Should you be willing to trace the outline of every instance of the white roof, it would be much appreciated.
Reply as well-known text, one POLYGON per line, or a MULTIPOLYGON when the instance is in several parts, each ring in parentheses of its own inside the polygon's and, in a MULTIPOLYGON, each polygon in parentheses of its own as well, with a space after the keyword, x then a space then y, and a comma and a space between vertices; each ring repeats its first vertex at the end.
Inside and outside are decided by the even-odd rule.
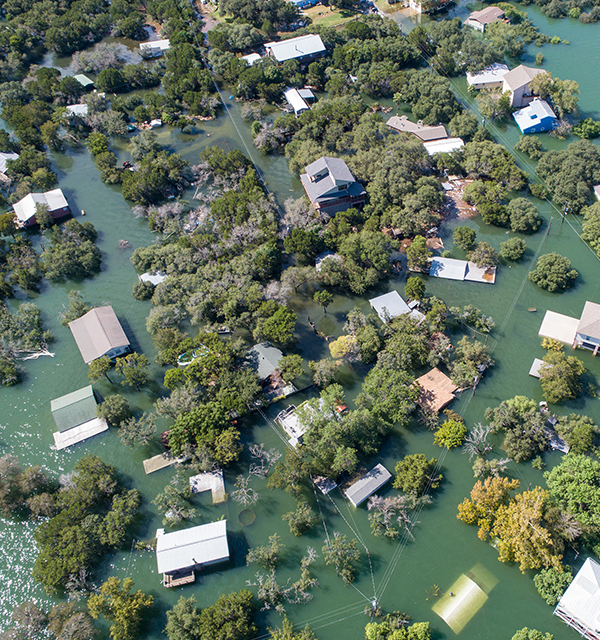
POLYGON ((164 51, 169 49, 169 39, 161 39, 163 40, 158 40, 146 42, 140 44, 140 50, 143 51, 164 51))
POLYGON ((600 185, 596 185, 595 187, 594 185, 594 192, 597 199, 600 200, 600 185))
POLYGON ((467 73, 467 81, 469 86, 481 84, 492 84, 501 82, 505 74, 509 72, 509 67, 504 64, 495 63, 492 65, 487 67, 480 72, 475 74, 467 73))
POLYGON ((226 519, 215 522, 157 536, 156 550, 158 573, 169 573, 202 565, 210 564, 229 559, 229 551, 226 532, 226 519))
POLYGON ((387 318, 392 319, 404 314, 408 314, 415 319, 419 319, 423 317, 421 313, 415 310, 411 310, 410 308, 397 291, 392 291, 370 300, 370 305, 377 313, 382 322, 387 322, 387 318))
POLYGON ((62 432, 58 431, 53 433, 56 449, 60 450, 86 440, 91 437, 100 433, 108 430, 108 426, 105 420, 99 418, 95 418, 82 424, 62 432))
MULTIPOLYGON (((576 628, 579 626, 596 633, 592 636, 596 638, 600 630, 600 565, 589 556, 559 601, 554 613, 563 619, 568 618, 567 624, 576 628)), ((578 629, 582 634, 582 630, 578 629)))
POLYGON ((70 115, 82 116, 86 116, 88 113, 88 104, 76 104, 74 105, 70 105, 66 107, 67 111, 70 115))
POLYGON ((439 153, 450 153, 464 146, 464 141, 460 138, 448 138, 444 139, 438 140, 423 143, 423 145, 430 156, 439 153))
POLYGON ((284 91, 284 95, 287 102, 291 105, 294 110, 296 114, 309 109, 309 106, 301 96, 297 89, 291 88, 284 91))
POLYGON ((261 58, 260 54, 256 53, 252 53, 241 57, 242 60, 244 60, 251 66, 256 62, 261 59, 261 58))
POLYGON ((529 375, 533 377, 540 378, 540 369, 544 363, 545 362, 541 359, 535 358, 529 371, 529 375))
POLYGON ((545 315, 538 333, 541 336, 555 339, 566 344, 573 344, 579 323, 579 318, 574 318, 548 310, 545 315))
POLYGON ((439 257, 434 257, 431 262, 430 272, 429 276, 462 281, 464 280, 467 266, 467 262, 463 260, 439 257))
POLYGON ((7 168, 6 162, 9 160, 15 160, 19 158, 19 154, 15 153, 7 152, 0 152, 0 173, 5 173, 7 168))
POLYGON ((156 286, 164 281, 168 276, 164 273, 159 271, 153 274, 149 273, 144 273, 139 276, 139 280, 143 282, 149 282, 156 286))
POLYGON ((299 95, 304 99, 313 99, 316 97, 315 96, 312 90, 307 88, 303 88, 298 90, 299 95))
POLYGON ((281 62, 289 60, 327 51, 319 35, 310 34, 278 42, 265 43, 265 48, 272 53, 276 60, 281 62))
POLYGON ((514 113, 513 116, 517 124, 523 133, 531 127, 539 124, 546 118, 556 119, 556 116, 549 104, 546 101, 536 98, 527 106, 514 113))
POLYGON ((13 205, 13 209, 18 219, 23 222, 30 220, 36 213, 36 204, 47 205, 49 213, 68 207, 68 204, 63 194, 61 189, 55 189, 44 193, 30 193, 21 200, 13 205))
POLYGON ((379 489, 383 485, 391 479, 391 473, 381 464, 377 464, 376 466, 351 485, 344 493, 354 506, 358 506, 379 489))

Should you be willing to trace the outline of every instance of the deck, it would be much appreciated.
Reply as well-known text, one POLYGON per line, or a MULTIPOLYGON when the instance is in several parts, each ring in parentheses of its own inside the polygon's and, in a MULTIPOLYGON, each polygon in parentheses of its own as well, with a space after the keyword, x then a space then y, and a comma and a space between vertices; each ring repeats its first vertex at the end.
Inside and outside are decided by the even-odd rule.
POLYGON ((175 465, 175 464, 184 462, 190 458, 186 457, 175 458, 169 453, 165 452, 143 461, 144 469, 146 474, 150 474, 162 469, 175 465))
POLYGON ((163 574, 163 585, 167 588, 177 587, 193 583, 195 582, 195 572, 191 570, 191 573, 182 575, 173 574, 175 575, 167 574, 163 574))
POLYGON ((99 418, 95 418, 82 424, 63 431, 58 431, 53 433, 55 445, 57 450, 61 450, 76 444, 103 432, 108 430, 108 426, 105 420, 99 418))
POLYGON ((211 491, 213 504, 225 502, 227 498, 225 488, 222 470, 217 470, 215 471, 195 475, 189 478, 190 488, 192 493, 199 493, 207 491, 211 491))
POLYGON ((572 345, 575 340, 576 331, 579 323, 579 319, 568 316, 551 311, 547 311, 545 315, 541 326, 538 332, 539 336, 555 339, 566 344, 572 345))

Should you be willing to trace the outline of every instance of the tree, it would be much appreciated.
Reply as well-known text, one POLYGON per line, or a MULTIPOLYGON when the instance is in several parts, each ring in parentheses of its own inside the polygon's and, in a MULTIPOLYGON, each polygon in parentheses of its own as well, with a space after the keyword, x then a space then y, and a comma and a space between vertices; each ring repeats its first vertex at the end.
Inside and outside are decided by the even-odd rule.
POLYGON ((0 235, 5 237, 8 236, 14 236, 16 232, 16 216, 13 211, 0 214, 0 235))
POLYGON ((278 368, 281 374, 282 379, 287 382, 291 382, 295 379, 299 377, 304 373, 302 356, 295 354, 290 354, 282 358, 279 364, 278 368))
POLYGON ((553 640, 554 636, 549 633, 543 633, 535 629, 530 629, 526 627, 515 633, 511 640, 553 640))
POLYGON ((169 434, 169 444, 174 455, 181 455, 187 444, 207 445, 209 448, 213 447, 219 434, 226 430, 229 420, 228 413, 220 402, 211 401, 194 408, 188 412, 178 416, 169 434))
POLYGON ((332 357, 336 359, 347 358, 350 360, 356 359, 358 348, 356 338, 353 336, 347 335, 343 335, 333 341, 329 342, 329 349, 332 357))
POLYGON ((324 559, 326 565, 334 565, 337 575, 341 577, 346 585, 350 584, 354 581, 356 574, 356 568, 353 563, 360 559, 360 554, 358 550, 356 540, 353 539, 348 541, 346 536, 336 531, 328 540, 326 544, 322 549, 324 559))
POLYGON ((406 251, 409 269, 415 271, 428 271, 429 260, 432 254, 427 247, 426 240, 423 236, 417 235, 406 251))
POLYGON ((455 360, 451 366, 451 380, 460 387, 469 388, 475 384, 486 368, 493 365, 494 363, 489 354, 489 350, 486 345, 474 339, 470 340, 465 335, 458 343, 455 350, 455 360))
POLYGON ((118 373, 123 376, 122 385, 133 387, 140 392, 140 387, 147 383, 149 374, 147 370, 150 365, 146 355, 134 352, 122 357, 118 358, 115 364, 115 368, 118 373))
POLYGON ((538 213, 537 208, 525 198, 516 198, 508 202, 507 209, 510 219, 510 227, 513 232, 518 233, 532 234, 538 231, 542 223, 542 220, 538 213))
POLYGON ((570 453, 577 454, 588 453, 594 449, 594 443, 599 430, 591 418, 587 416, 576 414, 571 414, 568 416, 561 416, 555 428, 561 437, 566 441, 570 448, 570 453))
MULTIPOLYGON (((425 285, 422 280, 418 277, 414 276, 409 276, 406 283, 405 288, 405 294, 409 300, 420 300, 424 297, 425 293, 425 285)), ((372 326, 371 329, 375 329, 372 326)))
POLYGON ((309 473, 309 469, 300 452, 296 449, 290 449, 286 454, 285 462, 278 462, 273 472, 269 477, 267 485, 268 489, 284 489, 293 496, 298 499, 301 494, 302 484, 308 477, 309 473))
POLYGON ((268 570, 274 570, 279 562, 279 556, 284 546, 280 541, 280 537, 278 534, 269 535, 269 544, 252 548, 250 548, 246 556, 246 565, 258 564, 268 570))
POLYGON ((131 416, 131 411, 126 398, 119 394, 115 394, 113 395, 107 396, 101 404, 97 406, 96 412, 98 417, 105 420, 109 425, 117 427, 131 416))
POLYGON ((309 361, 309 367, 313 372, 313 382, 318 386, 323 388, 333 383, 337 380, 340 363, 330 358, 326 358, 318 361, 309 361))
MULTIPOLYGON (((253 621, 255 609, 252 595, 247 589, 225 595, 221 595, 214 605, 202 610, 197 628, 197 639, 202 640, 251 640, 258 632, 258 628, 253 621)), ((178 640, 175 636, 173 639, 170 635, 169 640, 178 640)))
POLYGON ((112 381, 108 375, 108 373, 112 367, 112 362, 109 356, 102 356, 94 360, 89 364, 88 375, 89 378, 92 383, 96 383, 104 376, 112 385, 112 381))
POLYGON ((553 606, 557 605, 563 594, 572 581, 573 577, 571 567, 568 565, 559 569, 552 567, 544 569, 534 576, 534 583, 541 597, 545 600, 547 604, 553 606))
POLYGON ((540 381, 545 398, 549 403, 554 404, 578 397, 582 385, 581 378, 585 372, 585 368, 582 362, 574 356, 567 356, 561 351, 549 351, 544 358, 542 366, 540 368, 540 381))
POLYGON ((295 632, 292 624, 285 615, 280 629, 279 627, 273 628, 268 627, 268 631, 270 634, 270 640, 316 640, 315 635, 309 630, 308 624, 302 631, 295 632))
POLYGON ((536 263, 536 268, 529 273, 529 280, 541 287, 551 292, 562 290, 572 287, 578 275, 577 271, 571 268, 571 261, 567 258, 555 252, 552 252, 541 256, 536 263))
POLYGON ((577 82, 570 80, 561 80, 558 78, 553 78, 549 72, 545 71, 536 75, 532 80, 530 86, 533 93, 543 99, 550 98, 557 114, 560 119, 564 118, 566 114, 577 112, 577 106, 579 98, 579 86, 577 82))
POLYGON ((403 459, 396 463, 395 470, 396 476, 393 483, 394 488, 398 489, 404 492, 418 497, 429 488, 434 489, 438 488, 443 475, 435 473, 435 468, 437 464, 437 460, 433 458, 428 461, 424 454, 406 455, 403 459))
POLYGON ((500 257, 506 260, 517 261, 521 259, 527 248, 527 246, 524 240, 520 238, 514 237, 500 244, 500 257))
POLYGON ((399 612, 395 612, 385 616, 381 622, 370 622, 365 627, 365 636, 366 640, 431 640, 431 631, 428 622, 424 622, 409 624, 409 617, 405 614, 399 612))
POLYGON ((323 289, 315 292, 313 296, 314 302, 322 306, 325 314, 327 312, 327 308, 333 301, 333 295, 328 291, 323 289))
POLYGON ((73 290, 68 292, 69 308, 62 313, 60 317, 61 326, 67 326, 71 322, 86 314, 91 308, 88 304, 84 302, 80 291, 73 290))
POLYGON ((269 341, 284 347, 293 344, 295 340, 294 333, 297 317, 295 313, 286 307, 281 307, 276 310, 274 314, 267 318, 259 318, 257 325, 253 333, 255 339, 262 341, 269 341))
POLYGON ((531 159, 538 160, 543 156, 544 150, 540 141, 537 137, 529 135, 523 135, 515 145, 515 150, 520 151, 530 157, 531 159))
POLYGON ((158 494, 152 502, 164 516, 162 521, 165 526, 173 527, 180 524, 185 520, 190 520, 197 516, 198 513, 196 509, 192 507, 190 500, 192 495, 188 480, 179 471, 171 480, 162 492, 158 494))
POLYGON ((138 631, 144 616, 144 610, 152 606, 154 600, 152 596, 148 596, 139 590, 134 593, 130 593, 135 583, 131 578, 126 578, 122 581, 115 577, 109 577, 107 581, 102 584, 98 594, 92 594, 88 600, 88 606, 91 616, 96 619, 101 615, 112 623, 110 629, 110 635, 113 640, 133 640, 137 637, 138 631))
POLYGON ((318 515, 314 512, 306 501, 301 500, 297 504, 296 510, 287 513, 282 516, 282 519, 288 523, 291 533, 295 536, 301 536, 308 530, 317 524, 318 520, 318 515))
POLYGON ((475 230, 465 226, 458 226, 453 233, 453 238, 454 244, 466 252, 469 252, 473 250, 475 246, 476 234, 475 230))
POLYGON ((167 611, 167 623, 165 632, 170 640, 196 640, 200 638, 199 632, 199 628, 201 617, 201 610, 196 606, 196 602, 194 597, 186 598, 182 596, 171 610, 167 611))
POLYGON ((500 260, 498 254, 487 242, 479 242, 473 251, 468 254, 469 260, 475 263, 480 268, 486 268, 496 266, 500 260))
POLYGON ((444 447, 448 449, 460 446, 463 444, 467 431, 464 421, 456 419, 448 419, 436 430, 434 438, 434 442, 437 446, 444 447))
POLYGON ((134 448, 139 445, 146 445, 152 442, 156 436, 156 414, 144 412, 140 417, 130 417, 120 422, 119 434, 119 438, 124 445, 134 448))

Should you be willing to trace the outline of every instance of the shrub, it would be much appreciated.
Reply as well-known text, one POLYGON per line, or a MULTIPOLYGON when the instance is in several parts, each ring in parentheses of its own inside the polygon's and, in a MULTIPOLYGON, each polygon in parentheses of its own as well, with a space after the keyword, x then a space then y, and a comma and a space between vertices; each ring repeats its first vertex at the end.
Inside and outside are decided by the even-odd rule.
POLYGON ((578 275, 577 271, 571 268, 571 263, 569 259, 555 252, 542 255, 538 260, 535 269, 529 273, 529 280, 535 284, 551 292, 562 290, 572 287, 578 275))

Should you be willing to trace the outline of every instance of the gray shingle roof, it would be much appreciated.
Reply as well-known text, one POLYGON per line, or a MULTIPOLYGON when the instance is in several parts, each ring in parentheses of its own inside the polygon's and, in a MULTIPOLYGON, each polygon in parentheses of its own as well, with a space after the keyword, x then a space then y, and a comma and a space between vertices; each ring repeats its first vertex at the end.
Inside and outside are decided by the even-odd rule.
POLYGON ((315 202, 330 199, 336 199, 347 195, 358 196, 365 192, 361 184, 356 182, 354 177, 343 160, 331 157, 323 157, 305 167, 306 173, 300 176, 303 185, 311 201, 315 202))
POLYGON ((115 313, 111 306, 104 306, 93 309, 81 317, 69 323, 69 327, 76 341, 77 345, 86 364, 106 354, 113 349, 131 345, 123 330, 115 313))
POLYGON ((525 65, 520 65, 503 76, 503 81, 513 92, 521 87, 529 84, 534 77, 540 73, 545 73, 544 69, 538 69, 526 67, 525 65))
POLYGON ((268 343, 261 343, 251 348, 248 352, 246 359, 249 365, 257 374, 260 380, 264 380, 274 372, 278 367, 283 355, 280 350, 268 343))
POLYGON ((379 489, 383 485, 390 480, 391 474, 382 464, 378 464, 349 487, 344 492, 347 498, 351 501, 354 506, 358 506, 379 489))

